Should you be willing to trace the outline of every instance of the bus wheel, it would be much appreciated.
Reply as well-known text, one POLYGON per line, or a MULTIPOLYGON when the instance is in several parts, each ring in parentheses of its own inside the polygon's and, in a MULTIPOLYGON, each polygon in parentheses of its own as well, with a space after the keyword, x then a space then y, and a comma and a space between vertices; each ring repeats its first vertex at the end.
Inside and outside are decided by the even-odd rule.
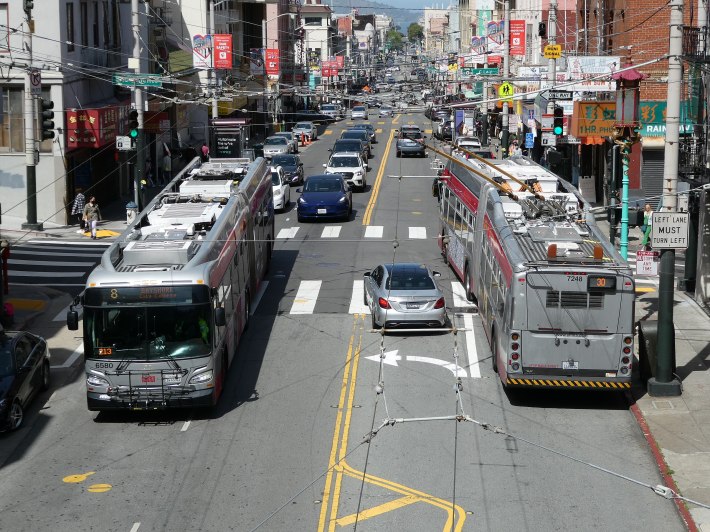
POLYGON ((465 269, 464 278, 464 286, 466 299, 469 301, 474 301, 474 297, 471 291, 470 284, 469 270, 468 265, 467 265, 465 269))
POLYGON ((492 337, 491 348, 492 356, 492 360, 493 370, 496 374, 498 373, 497 360, 498 362, 497 351, 497 335, 494 330, 492 337))
POLYGON ((442 248, 442 253, 444 262, 446 266, 449 266, 448 251, 448 245, 446 244, 444 244, 442 248))
POLYGON ((265 273, 268 273, 270 268, 272 255, 272 253, 271 236, 267 237, 268 242, 267 243, 267 252, 265 268, 265 273))
POLYGON ((248 292, 247 292, 245 296, 246 297, 245 302, 245 321, 244 330, 247 330, 249 326, 250 320, 250 314, 251 310, 250 305, 250 298, 248 292))

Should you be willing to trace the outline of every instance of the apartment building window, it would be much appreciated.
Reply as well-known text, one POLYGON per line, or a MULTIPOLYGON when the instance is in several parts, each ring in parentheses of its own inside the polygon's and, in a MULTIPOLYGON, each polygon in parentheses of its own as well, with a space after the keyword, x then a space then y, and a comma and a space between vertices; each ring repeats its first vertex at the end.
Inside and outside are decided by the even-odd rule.
POLYGON ((8 4, 2 3, 0 6, 0 52, 9 52, 9 30, 8 32, 9 25, 8 4))
POLYGON ((321 26, 322 24, 322 18, 320 17, 304 17, 304 25, 309 26, 321 26))
POLYGON ((100 34, 99 27, 99 4, 95 1, 93 4, 93 19, 92 23, 93 33, 93 46, 98 48, 100 39, 99 34, 100 34))
POLYGON ((74 24, 74 13, 73 6, 74 4, 70 2, 66 4, 66 13, 67 35, 67 52, 73 52, 75 48, 74 41, 75 37, 74 24))
MULTIPOLYGON (((24 106, 24 88, 5 86, 1 92, 3 113, 0 122, 0 153, 24 153, 25 145, 24 116, 23 110, 24 106)), ((46 140, 39 143, 39 152, 50 152, 52 148, 52 140, 46 140)), ((40 132, 39 109, 35 117, 35 138, 39 140, 40 132)), ((50 93, 49 88, 44 88, 40 97, 46 100, 50 100, 50 93)))
POLYGON ((109 19, 110 21, 109 12, 109 6, 108 1, 104 0, 102 3, 102 8, 103 14, 102 18, 103 24, 103 44, 104 48, 109 48, 110 44, 110 30, 109 19))
POLYGON ((88 17, 88 4, 85 2, 80 2, 80 14, 81 36, 81 44, 83 47, 87 47, 89 43, 88 17))

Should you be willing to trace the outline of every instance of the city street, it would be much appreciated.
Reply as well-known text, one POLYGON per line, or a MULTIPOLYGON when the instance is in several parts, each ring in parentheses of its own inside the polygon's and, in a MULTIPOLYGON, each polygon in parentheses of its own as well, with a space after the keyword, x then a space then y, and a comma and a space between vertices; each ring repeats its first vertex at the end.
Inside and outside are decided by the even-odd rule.
MULTIPOLYGON (((266 289, 253 307, 253 318, 227 379, 225 391, 215 411, 99 414, 86 410, 84 373, 80 359, 54 372, 52 390, 40 398, 20 431, 0 437, 0 530, 234 531, 317 531, 351 529, 386 531, 485 530, 684 530, 672 502, 658 497, 645 486, 662 483, 656 465, 623 394, 578 391, 505 391, 491 366, 491 353, 475 308, 462 297, 462 287, 438 250, 438 203, 432 196, 432 158, 395 158, 393 130, 405 124, 419 124, 430 138, 432 125, 420 112, 379 119, 372 108, 369 121, 378 133, 365 192, 353 192, 353 217, 340 223, 297 223, 294 186, 292 206, 276 216, 276 241, 266 289), (387 261, 418 261, 440 272, 450 321, 460 329, 457 334, 438 332, 380 334, 372 329, 369 311, 363 304, 363 273, 387 261), (453 420, 459 413, 472 417, 477 423, 453 420), (462 389, 457 403, 457 378, 462 389)), ((346 119, 327 128, 316 142, 301 150, 306 176, 322 172, 332 144, 353 120, 346 119)), ((82 339, 48 315, 40 330, 63 361, 78 349, 82 339)), ((66 259, 74 269, 63 275, 80 284, 86 270, 75 257, 66 259)), ((82 251, 97 260, 99 250, 82 251)))

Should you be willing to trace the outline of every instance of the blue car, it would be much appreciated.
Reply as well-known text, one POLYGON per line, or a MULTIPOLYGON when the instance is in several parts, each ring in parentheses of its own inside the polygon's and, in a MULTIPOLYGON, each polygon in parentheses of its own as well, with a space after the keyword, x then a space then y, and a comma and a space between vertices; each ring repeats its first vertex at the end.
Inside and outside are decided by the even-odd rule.
POLYGON ((310 176, 305 180, 305 185, 296 191, 302 193, 297 203, 297 213, 298 221, 302 222, 309 219, 338 219, 349 220, 352 212, 352 192, 341 174, 323 174, 310 176))

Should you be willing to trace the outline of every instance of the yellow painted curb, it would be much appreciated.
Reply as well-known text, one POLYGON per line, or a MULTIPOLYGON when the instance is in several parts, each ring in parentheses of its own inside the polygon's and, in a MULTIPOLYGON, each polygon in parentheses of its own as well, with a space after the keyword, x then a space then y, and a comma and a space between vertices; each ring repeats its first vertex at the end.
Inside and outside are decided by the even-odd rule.
POLYGON ((5 300, 11 304, 15 310, 34 311, 42 311, 46 306, 46 302, 42 300, 30 299, 13 298, 9 298, 5 300))

